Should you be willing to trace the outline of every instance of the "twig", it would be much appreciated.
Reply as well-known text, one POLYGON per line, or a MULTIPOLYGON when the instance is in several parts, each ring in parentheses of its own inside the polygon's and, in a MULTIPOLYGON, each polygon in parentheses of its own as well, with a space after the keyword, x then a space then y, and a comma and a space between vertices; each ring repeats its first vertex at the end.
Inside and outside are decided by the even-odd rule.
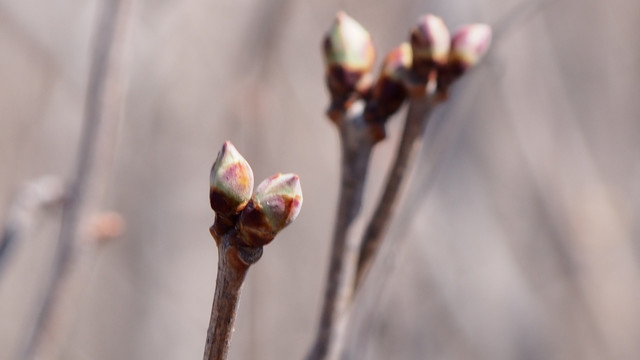
POLYGON ((362 237, 352 233, 353 224, 360 211, 368 167, 373 146, 385 137, 385 124, 391 115, 396 112, 405 100, 406 92, 402 78, 411 63, 411 49, 409 43, 403 43, 388 54, 383 64, 380 76, 374 83, 371 73, 374 49, 369 33, 359 24, 343 12, 338 12, 336 21, 325 38, 323 46, 327 68, 327 85, 331 94, 331 104, 327 113, 339 128, 341 139, 342 160, 340 198, 332 246, 328 277, 319 328, 314 344, 308 356, 308 360, 338 359, 344 346, 346 327, 350 317, 350 307, 353 299, 358 261, 362 237))
POLYGON ((359 24, 343 12, 339 12, 323 43, 327 85, 332 99, 328 114, 340 128, 342 144, 342 178, 338 218, 336 222, 328 281, 319 330, 308 360, 338 359, 341 354, 352 300, 379 246, 390 221, 402 183, 415 157, 432 108, 437 103, 446 99, 449 86, 479 60, 488 47, 490 39, 490 28, 484 24, 470 24, 460 29, 452 40, 445 24, 439 17, 429 14, 423 16, 412 30, 409 43, 403 43, 388 54, 380 75, 374 85, 368 81, 372 64, 373 45, 369 33, 359 24), (384 126, 389 117, 401 106, 408 94, 410 99, 408 112, 400 145, 382 197, 364 235, 360 237, 350 234, 353 221, 359 211, 372 146, 385 136, 384 126), (344 120, 344 110, 354 113, 351 102, 354 98, 367 103, 363 115, 344 120))
POLYGON ((90 173, 104 107, 106 88, 106 81, 109 77, 111 54, 114 40, 114 36, 117 20, 123 0, 106 0, 104 4, 100 20, 97 26, 96 36, 85 105, 83 130, 78 150, 78 156, 66 201, 63 206, 61 224, 58 238, 58 242, 54 255, 53 264, 44 288, 43 296, 40 302, 34 322, 28 331, 25 344, 20 359, 31 359, 36 353, 43 331, 46 327, 58 295, 58 289, 67 270, 73 251, 78 222, 86 193, 90 173))
MULTIPOLYGON (((471 68, 477 64, 487 51, 491 41, 491 27, 485 24, 468 24, 458 29, 450 41, 450 46, 443 46, 441 55, 445 55, 439 61, 433 54, 424 59, 420 58, 421 51, 414 51, 414 60, 407 83, 411 95, 408 113, 400 145, 383 194, 363 236, 355 287, 359 287, 378 250, 390 222, 390 217, 395 207, 402 182, 414 160, 426 127, 432 107, 438 103, 446 100, 450 86, 471 68), (433 61, 440 65, 433 66, 433 61)), ((440 43, 449 45, 449 35, 443 22, 437 17, 427 15, 420 20, 421 24, 412 32, 411 39, 412 45, 420 50, 419 45, 440 43)))
POLYGON ((382 240, 389 225, 391 217, 396 205, 401 186, 419 150, 428 119, 435 101, 433 96, 422 96, 411 99, 403 132, 393 165, 389 173, 383 194, 368 225, 362 238, 354 287, 354 291, 357 291, 379 248, 382 240))
POLYGON ((364 122, 361 104, 358 102, 351 106, 350 111, 340 125, 340 131, 342 148, 341 181, 338 210, 334 232, 327 281, 319 327, 315 342, 306 360, 331 359, 338 359, 345 338, 344 334, 349 316, 348 315, 353 293, 360 241, 359 237, 351 235, 354 221, 360 211, 364 186, 372 148, 375 143, 369 125, 364 122))
POLYGON ((303 201, 302 192, 298 175, 277 173, 261 182, 253 193, 253 173, 249 164, 228 140, 223 145, 211 170, 209 195, 211 207, 215 214, 215 221, 210 230, 218 249, 218 272, 211 315, 205 345, 204 360, 225 360, 227 356, 242 284, 250 266, 259 260, 263 252, 263 247, 273 241, 278 232, 296 219, 303 201))
POLYGON ((0 236, 0 273, 4 269, 13 248, 20 240, 34 225, 39 219, 41 215, 41 210, 50 205, 61 203, 64 197, 64 186, 59 178, 52 176, 44 176, 27 182, 23 189, 18 193, 9 208, 6 220, 0 236))
POLYGON ((210 323, 207 333, 204 355, 204 360, 223 360, 227 358, 231 336, 233 329, 241 287, 250 266, 258 260, 262 254, 262 247, 252 247, 242 246, 237 231, 233 230, 216 240, 218 251, 218 270, 210 323))

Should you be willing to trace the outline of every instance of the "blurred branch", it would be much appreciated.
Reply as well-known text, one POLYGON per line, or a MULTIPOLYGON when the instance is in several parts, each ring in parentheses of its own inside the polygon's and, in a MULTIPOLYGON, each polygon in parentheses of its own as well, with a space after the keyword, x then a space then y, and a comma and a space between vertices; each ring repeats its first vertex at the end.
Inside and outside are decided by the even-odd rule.
MULTIPOLYGON (((403 168, 408 166, 419 151, 421 144, 422 137, 414 132, 423 133, 426 127, 430 109, 426 109, 424 123, 419 126, 415 119, 409 130, 409 118, 404 129, 400 145, 382 197, 368 225, 363 238, 356 280, 356 287, 362 286, 361 282, 371 264, 389 225, 390 217, 395 206, 395 199, 405 173, 403 168)), ((517 25, 521 25, 524 21, 540 13, 543 8, 558 0, 543 0, 534 2, 528 2, 517 5, 491 27, 494 29, 493 44, 487 54, 487 62, 492 61, 489 57, 493 52, 498 42, 517 25)), ((410 199, 410 207, 406 209, 398 217, 405 225, 410 223, 417 204, 428 192, 435 177, 436 172, 432 171, 436 164, 432 168, 427 170, 420 184, 420 188, 411 190, 411 194, 421 194, 410 199)), ((457 124, 446 136, 440 136, 436 150, 441 155, 443 154, 442 148, 451 143, 459 129, 461 124, 457 124)), ((434 162, 442 161, 442 156, 433 156, 434 162)), ((456 107, 469 107, 461 102, 456 102, 456 107)), ((468 111, 462 118, 468 118, 468 111)), ((403 225, 398 229, 407 229, 403 225)), ((412 103, 408 115, 410 116, 412 103)))
POLYGON ((43 333, 49 325, 51 313, 59 295, 60 286, 68 270, 69 264, 73 255, 78 224, 85 201, 88 183, 93 166, 101 126, 104 116, 105 107, 110 101, 109 97, 118 92, 113 88, 118 82, 109 82, 114 70, 114 65, 121 55, 122 36, 125 32, 121 30, 125 23, 122 19, 132 0, 105 0, 96 29, 87 94, 85 100, 83 128, 78 149, 76 162, 67 197, 62 210, 62 217, 57 246, 54 254, 53 265, 46 281, 43 294, 36 311, 35 319, 28 329, 20 359, 31 359, 36 355, 43 333))
POLYGON ((356 292, 360 285, 376 254, 385 235, 396 207, 401 185, 411 169, 421 145, 423 136, 432 108, 435 103, 434 97, 424 97, 411 99, 403 132, 393 165, 388 174, 387 181, 382 195, 362 238, 358 261, 356 277, 354 286, 356 292))
POLYGON ((29 230, 34 226, 41 214, 41 210, 50 205, 60 203, 64 197, 64 187, 60 178, 52 176, 44 176, 28 182, 16 196, 8 211, 8 213, 0 239, 0 272, 4 269, 9 258, 12 249, 29 230))
POLYGON ((360 211, 364 187, 372 148, 376 142, 371 136, 370 125, 364 122, 362 111, 363 106, 362 102, 357 102, 350 107, 343 120, 337 122, 340 130, 342 152, 341 173, 341 180, 338 209, 331 248, 330 262, 318 332, 313 346, 306 360, 329 359, 336 359, 340 352, 344 341, 349 309, 352 301, 356 269, 360 244, 360 238, 352 234, 354 222, 360 211))

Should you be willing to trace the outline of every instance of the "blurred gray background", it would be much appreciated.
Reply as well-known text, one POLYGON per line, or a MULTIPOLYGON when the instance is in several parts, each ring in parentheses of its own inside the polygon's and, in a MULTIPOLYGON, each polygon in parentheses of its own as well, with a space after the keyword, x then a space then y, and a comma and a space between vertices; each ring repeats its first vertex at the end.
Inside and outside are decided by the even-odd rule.
MULTIPOLYGON (((217 252, 207 229, 214 219, 207 200, 208 172, 221 144, 229 138, 251 163, 258 181, 278 171, 299 173, 305 202, 299 218, 269 246, 244 285, 230 359, 301 359, 315 334, 325 278, 338 183, 339 147, 336 129, 322 114, 327 103, 319 41, 340 8, 345 10, 371 31, 381 57, 402 40, 422 12, 439 14, 452 29, 469 22, 489 22, 497 32, 487 60, 455 86, 450 100, 437 109, 429 126, 424 148, 380 258, 356 302, 348 353, 349 359, 640 359, 640 250, 640 44, 638 39, 640 2, 634 0, 482 1, 290 1, 134 0, 129 8, 120 67, 121 93, 105 120, 105 144, 97 156, 81 223, 78 250, 46 340, 42 359, 197 359, 202 356, 215 280, 217 252), (101 211, 117 211, 127 223, 123 235, 100 247, 87 242, 86 219, 101 211)), ((0 220, 7 217, 12 203, 25 183, 46 174, 69 178, 76 158, 95 31, 103 1, 0 0, 0 220)), ((46 210, 15 246, 7 263, 0 270, 0 359, 13 359, 19 352, 50 264, 59 222, 59 210, 46 210)), ((400 130, 401 114, 390 124, 389 139, 376 148, 364 206, 366 216, 374 204, 400 130)))

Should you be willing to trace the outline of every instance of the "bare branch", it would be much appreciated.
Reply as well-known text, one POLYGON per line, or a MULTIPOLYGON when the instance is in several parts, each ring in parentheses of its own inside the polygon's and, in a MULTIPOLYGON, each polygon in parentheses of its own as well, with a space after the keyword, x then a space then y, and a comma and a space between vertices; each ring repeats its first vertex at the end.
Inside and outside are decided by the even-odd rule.
POLYGON ((404 180, 409 172, 421 145, 421 141, 434 103, 431 97, 425 96, 411 99, 402 136, 393 165, 388 174, 387 182, 379 202, 362 238, 355 283, 356 290, 360 285, 378 250, 391 220, 392 215, 397 204, 397 199, 404 180))
POLYGON ((121 19, 132 0, 105 0, 96 30, 94 47, 84 110, 83 128, 78 149, 74 173, 62 211, 61 225, 53 261, 53 266, 46 280, 42 297, 33 322, 28 330, 25 343, 20 359, 31 359, 36 355, 43 332, 48 326, 52 310, 57 300, 59 289, 73 255, 76 234, 82 208, 84 204, 89 180, 92 170, 100 131, 106 104, 119 92, 112 88, 116 83, 109 80, 119 56, 116 46, 121 44, 122 29, 123 23, 121 19))

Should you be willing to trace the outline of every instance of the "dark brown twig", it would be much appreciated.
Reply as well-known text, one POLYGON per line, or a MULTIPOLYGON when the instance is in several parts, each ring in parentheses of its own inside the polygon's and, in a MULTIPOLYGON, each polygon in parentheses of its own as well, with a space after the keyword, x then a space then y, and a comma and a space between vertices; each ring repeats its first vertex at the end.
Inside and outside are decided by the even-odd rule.
POLYGON ((249 267, 259 259, 262 253, 262 246, 258 248, 243 246, 237 231, 232 230, 221 236, 214 235, 218 249, 218 270, 210 323, 208 328, 204 354, 204 360, 223 360, 227 358, 231 336, 233 329, 241 288, 249 267))

